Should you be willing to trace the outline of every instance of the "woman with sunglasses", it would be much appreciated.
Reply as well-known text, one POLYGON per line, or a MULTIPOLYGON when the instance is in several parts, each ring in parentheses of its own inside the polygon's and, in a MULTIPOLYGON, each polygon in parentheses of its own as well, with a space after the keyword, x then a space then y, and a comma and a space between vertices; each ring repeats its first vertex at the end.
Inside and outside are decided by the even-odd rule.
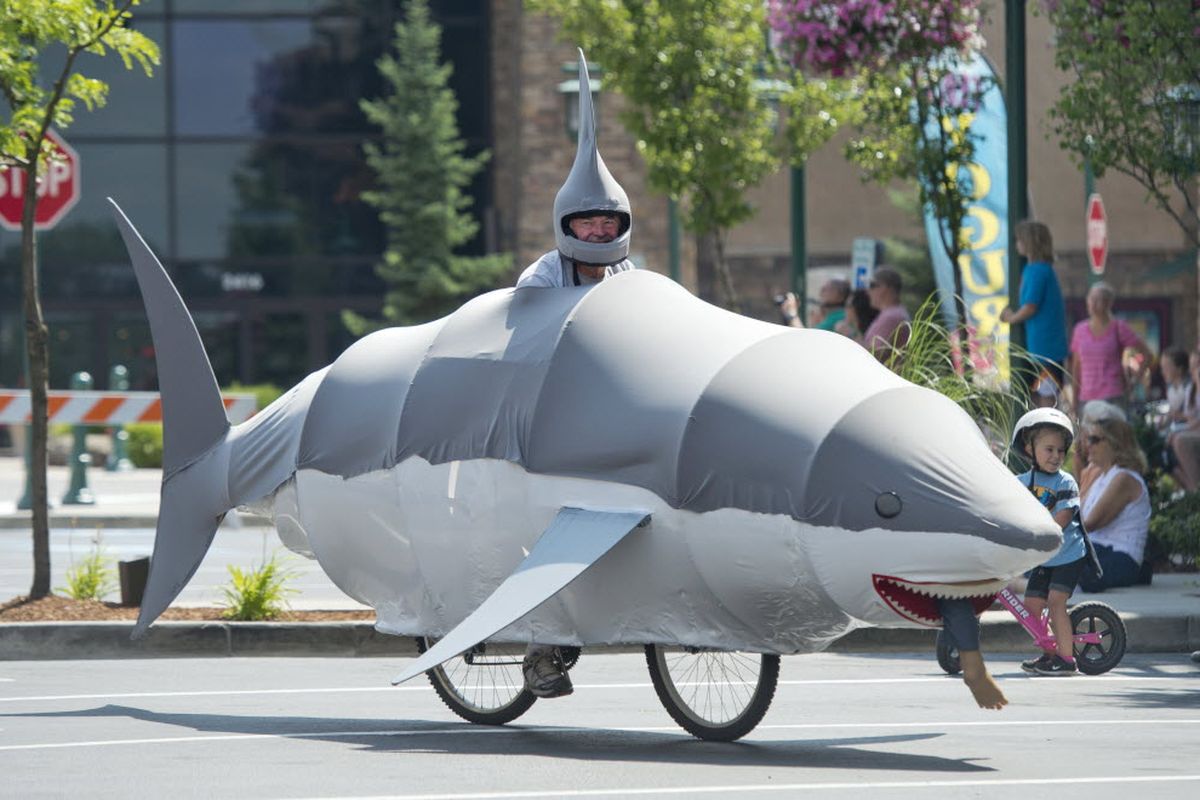
POLYGON ((1103 570, 1101 578, 1081 578, 1080 587, 1085 592, 1101 592, 1108 588, 1132 585, 1146 579, 1142 575, 1142 564, 1148 533, 1151 509, 1148 491, 1143 476, 1147 468, 1146 457, 1137 444, 1132 427, 1122 419, 1106 418, 1088 423, 1085 429, 1088 456, 1087 477, 1082 483, 1081 508, 1084 524, 1090 535, 1103 570))

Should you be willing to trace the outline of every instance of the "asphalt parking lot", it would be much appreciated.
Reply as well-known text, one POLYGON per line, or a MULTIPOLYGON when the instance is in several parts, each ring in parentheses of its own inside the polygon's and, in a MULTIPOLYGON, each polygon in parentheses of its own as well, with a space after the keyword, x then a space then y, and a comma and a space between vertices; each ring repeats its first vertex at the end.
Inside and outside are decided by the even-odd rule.
POLYGON ((759 796, 851 796, 856 792, 889 797, 1004 797, 1063 792, 1093 798, 1192 798, 1200 789, 1200 670, 1183 653, 1130 654, 1114 672, 1094 677, 1030 678, 1021 673, 1014 655, 989 660, 1012 704, 1001 713, 977 710, 959 680, 941 674, 930 655, 827 654, 784 658, 778 694, 761 725, 739 743, 699 742, 676 727, 657 701, 640 654, 585 654, 573 672, 577 691, 569 698, 538 702, 520 721, 504 727, 471 726, 449 713, 421 678, 397 688, 388 684, 404 659, 248 658, 0 662, 0 768, 7 797, 437 798, 759 796))

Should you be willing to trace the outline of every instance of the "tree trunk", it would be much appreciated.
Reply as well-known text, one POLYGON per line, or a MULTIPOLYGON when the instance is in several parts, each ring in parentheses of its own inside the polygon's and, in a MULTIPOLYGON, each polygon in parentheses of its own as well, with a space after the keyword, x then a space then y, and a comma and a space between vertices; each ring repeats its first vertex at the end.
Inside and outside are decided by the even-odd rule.
MULTIPOLYGON (((739 314, 743 313, 741 302, 735 288, 730 270, 725 255, 724 231, 719 229, 713 232, 715 259, 715 267, 727 308, 732 311, 739 314)), ((800 298, 802 310, 804 300, 800 298)))
POLYGON ((23 283, 23 305, 28 372, 28 386, 31 397, 31 432, 29 469, 30 477, 32 521, 33 580, 29 595, 34 599, 50 594, 50 563, 47 478, 48 390, 48 333, 41 310, 36 262, 36 243, 34 221, 37 198, 37 161, 38 149, 34 146, 29 154, 29 164, 24 169, 24 191, 22 215, 21 267, 23 283))

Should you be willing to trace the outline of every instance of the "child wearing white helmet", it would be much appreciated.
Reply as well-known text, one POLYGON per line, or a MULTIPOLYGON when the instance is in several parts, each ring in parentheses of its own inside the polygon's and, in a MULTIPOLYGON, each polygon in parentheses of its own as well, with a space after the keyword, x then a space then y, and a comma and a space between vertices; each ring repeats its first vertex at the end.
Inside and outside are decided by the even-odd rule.
POLYGON ((1083 531, 1077 519, 1079 504, 1079 487, 1073 476, 1061 469, 1074 437, 1073 425, 1068 417, 1056 408, 1037 408, 1023 415, 1014 427, 1012 447, 1032 460, 1032 469, 1017 476, 1050 512, 1063 529, 1063 543, 1058 553, 1030 573, 1025 596, 1025 606, 1039 617, 1048 604, 1050 611, 1050 624, 1056 639, 1057 652, 1045 652, 1038 658, 1023 662, 1022 669, 1033 674, 1053 676, 1072 675, 1076 673, 1073 651, 1073 632, 1066 603, 1077 586, 1087 554, 1083 531))

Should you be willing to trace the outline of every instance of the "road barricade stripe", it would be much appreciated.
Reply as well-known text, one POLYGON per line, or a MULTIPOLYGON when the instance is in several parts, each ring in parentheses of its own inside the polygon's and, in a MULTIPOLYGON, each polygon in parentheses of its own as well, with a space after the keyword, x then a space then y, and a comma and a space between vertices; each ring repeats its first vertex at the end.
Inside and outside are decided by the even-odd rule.
MULTIPOLYGON (((50 423, 112 425, 140 422, 162 422, 162 406, 160 394, 152 392, 50 391, 48 395, 48 418, 50 423)), ((31 416, 31 402, 28 390, 0 390, 0 424, 29 424, 31 416)), ((222 398, 230 422, 236 424, 249 419, 256 411, 256 400, 253 394, 228 394, 222 398)))

